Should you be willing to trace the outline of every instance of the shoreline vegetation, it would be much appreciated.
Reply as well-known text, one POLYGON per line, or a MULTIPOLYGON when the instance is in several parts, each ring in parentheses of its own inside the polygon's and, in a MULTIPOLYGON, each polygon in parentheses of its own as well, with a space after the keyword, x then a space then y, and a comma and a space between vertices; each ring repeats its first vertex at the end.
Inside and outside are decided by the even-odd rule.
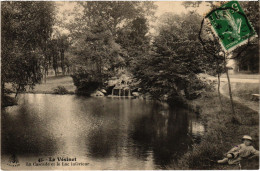
MULTIPOLYGON (((240 123, 236 123, 232 122, 232 112, 231 112, 229 99, 223 96, 222 95, 223 108, 223 112, 221 109, 217 93, 213 92, 214 93, 210 93, 206 96, 193 100, 193 105, 200 105, 200 116, 205 124, 206 128, 206 132, 200 144, 197 144, 193 146, 192 150, 183 155, 178 161, 177 163, 171 165, 168 169, 199 169, 230 170, 238 170, 240 169, 239 165, 224 165, 213 162, 223 158, 224 153, 225 153, 231 148, 241 143, 242 141, 241 139, 243 135, 249 135, 253 137, 253 146, 259 150, 259 126, 259 116, 258 112, 256 112, 241 104, 235 102, 235 109, 237 117, 240 123)), ((259 157, 242 161, 241 162, 241 169, 259 169, 259 157)))
MULTIPOLYGON (((235 103, 235 109, 237 118, 239 123, 232 121, 232 113, 230 109, 230 100, 222 95, 223 112, 221 109, 219 99, 216 91, 213 92, 206 92, 199 98, 187 101, 186 106, 191 110, 199 114, 206 127, 206 132, 200 144, 195 144, 192 150, 186 153, 177 162, 175 162, 166 169, 240 169, 238 165, 224 165, 212 162, 222 158, 224 153, 234 146, 241 143, 241 137, 246 134, 252 136, 254 140, 253 145, 256 149, 259 149, 259 126, 259 114, 240 103, 235 103)), ((68 77, 62 78, 58 78, 63 81, 56 80, 58 84, 55 84, 55 81, 44 84, 37 85, 33 91, 31 90, 24 93, 45 94, 77 94, 72 91, 75 87, 72 87, 68 81, 68 77), (58 93, 53 90, 48 90, 44 88, 44 86, 55 87, 57 92, 59 90, 65 93, 58 93), (70 87, 69 91, 64 87, 70 87)), ((255 159, 247 160, 241 162, 242 169, 259 169, 259 158, 255 159)), ((17 104, 15 99, 13 104, 17 104)))

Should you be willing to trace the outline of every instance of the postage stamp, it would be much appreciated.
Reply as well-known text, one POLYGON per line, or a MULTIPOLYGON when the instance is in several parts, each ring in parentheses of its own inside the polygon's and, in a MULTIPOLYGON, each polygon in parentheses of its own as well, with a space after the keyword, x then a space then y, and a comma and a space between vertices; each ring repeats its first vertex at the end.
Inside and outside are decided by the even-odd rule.
POLYGON ((222 47, 224 48, 224 50, 229 52, 233 50, 239 46, 246 43, 248 39, 254 37, 252 36, 256 36, 256 33, 251 24, 248 20, 243 10, 237 1, 232 1, 225 4, 208 14, 208 17, 210 21, 214 31, 216 35, 220 38, 222 47))

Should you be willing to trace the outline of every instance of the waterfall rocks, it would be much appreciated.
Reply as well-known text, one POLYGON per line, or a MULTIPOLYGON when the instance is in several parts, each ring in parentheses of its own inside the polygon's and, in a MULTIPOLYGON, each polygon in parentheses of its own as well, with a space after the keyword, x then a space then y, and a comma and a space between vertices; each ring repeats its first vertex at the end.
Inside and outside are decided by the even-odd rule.
POLYGON ((138 92, 134 92, 131 94, 135 97, 139 97, 139 93, 138 92))
POLYGON ((108 92, 104 89, 102 89, 99 91, 105 94, 108 92))
POLYGON ((98 96, 103 97, 104 95, 105 94, 100 91, 96 91, 89 96, 94 97, 98 96))

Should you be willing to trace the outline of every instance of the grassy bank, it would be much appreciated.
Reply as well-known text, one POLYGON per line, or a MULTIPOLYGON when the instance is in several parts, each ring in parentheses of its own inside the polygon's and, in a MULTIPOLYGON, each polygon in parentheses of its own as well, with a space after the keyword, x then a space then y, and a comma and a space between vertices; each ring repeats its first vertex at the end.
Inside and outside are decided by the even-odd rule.
MULTIPOLYGON (((251 101, 252 99, 252 94, 259 94, 259 83, 232 83, 232 94, 235 96, 240 98, 244 100, 248 100, 251 101)), ((223 87, 224 90, 228 91, 228 86, 226 83, 223 87)), ((258 103, 256 100, 255 103, 258 103)), ((227 91, 226 93, 228 93, 227 91)))
MULTIPOLYGON (((240 104, 235 103, 235 108, 237 117, 240 123, 232 122, 232 112, 231 114, 229 99, 222 97, 223 105, 223 111, 221 110, 218 97, 216 93, 211 93, 206 96, 201 98, 194 101, 194 105, 199 105, 201 108, 201 117, 206 125, 206 132, 201 143, 197 145, 194 145, 193 150, 187 153, 179 160, 177 164, 172 164, 169 169, 234 169, 239 169, 239 165, 228 165, 218 164, 211 161, 211 160, 215 161, 223 158, 223 154, 236 145, 241 143, 241 137, 246 134, 252 136, 254 140, 253 145, 256 149, 259 149, 259 117, 258 113, 240 104)), ((242 169, 258 169, 259 165, 258 158, 254 158, 256 159, 246 160, 242 162, 241 161, 242 169)))
MULTIPOLYGON (((76 88, 73 83, 72 77, 70 76, 49 76, 51 77, 47 77, 46 82, 43 79, 41 84, 36 84, 33 89, 30 89, 28 87, 26 93, 43 94, 74 94, 76 89, 76 88), (56 93, 62 88, 65 90, 60 93, 56 93)), ((15 93, 15 90, 12 89, 12 85, 10 84, 6 84, 6 87, 15 93)))
POLYGON ((71 76, 54 76, 50 77, 47 77, 46 82, 43 80, 41 84, 37 84, 34 88, 33 90, 28 90, 28 92, 35 93, 52 94, 54 93, 54 90, 58 88, 58 86, 64 87, 68 92, 68 94, 71 94, 75 92, 76 88, 73 83, 71 76))

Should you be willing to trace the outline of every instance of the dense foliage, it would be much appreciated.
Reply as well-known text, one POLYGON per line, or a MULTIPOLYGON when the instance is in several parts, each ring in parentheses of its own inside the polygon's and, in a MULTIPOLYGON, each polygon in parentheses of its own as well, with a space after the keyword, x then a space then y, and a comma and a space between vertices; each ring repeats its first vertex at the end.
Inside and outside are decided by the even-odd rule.
POLYGON ((2 91, 4 88, 5 83, 12 83, 13 87, 19 92, 24 90, 27 85, 33 86, 41 80, 42 76, 41 70, 42 62, 45 58, 44 53, 44 48, 51 35, 52 31, 53 19, 53 7, 50 2, 2 2, 1 19, 1 51, 2 63, 1 67, 2 73, 2 91))
MULTIPOLYGON (((248 71, 252 73, 256 73, 259 72, 259 50, 258 52, 259 46, 259 39, 255 38, 255 39, 249 41, 249 45, 247 44, 241 47, 234 50, 231 58, 236 60, 237 67, 233 69, 238 72, 244 71, 248 71)), ((257 2, 246 2, 240 1, 242 2, 239 2, 249 21, 252 25, 258 36, 259 34, 259 3, 257 2)), ((187 1, 182 3, 186 8, 193 7, 194 11, 198 10, 198 9, 202 3, 203 2, 189 2, 187 1)), ((213 9, 214 9, 225 3, 224 1, 216 3, 217 2, 207 2, 208 5, 213 9)), ((219 51, 219 50, 214 51, 217 52, 214 54, 218 55, 219 51)), ((221 62, 220 60, 218 63, 221 62)), ((217 38, 214 39, 217 40, 217 38)))
MULTIPOLYGON (((254 73, 258 73, 259 71, 259 38, 255 38, 254 40, 251 40, 249 46, 246 48, 245 49, 239 57, 234 60, 236 60, 238 64, 239 70, 246 70, 254 73)), ((259 2, 258 2, 254 1, 256 2, 240 2, 241 5, 248 18, 257 34, 259 37, 259 2)), ((241 47, 239 50, 238 48, 235 52, 235 56, 238 52, 239 54, 241 51, 241 48, 243 49, 243 47, 241 47)))
MULTIPOLYGON (((2 37, 2 91, 5 83, 11 83, 19 93, 28 85, 32 87, 48 74, 49 69, 52 68, 57 76, 60 67, 63 75, 73 69, 73 79, 78 91, 89 95, 92 91, 105 86, 105 82, 114 76, 120 77, 119 73, 130 73, 134 75, 133 81, 136 89, 141 88, 144 93, 149 92, 154 98, 171 102, 176 98, 180 100, 197 98, 207 84, 200 79, 199 74, 206 73, 215 76, 223 73, 225 63, 218 40, 207 26, 202 29, 201 37, 205 43, 203 47, 198 38, 202 16, 197 13, 203 2, 184 2, 183 4, 190 12, 180 15, 165 12, 157 21, 157 26, 154 33, 151 32, 151 26, 156 8, 153 2, 96 2, 77 2, 74 11, 62 16, 72 19, 68 22, 55 15, 55 6, 53 2, 3 2, 1 11, 2 37), (64 30, 69 32, 63 35, 64 30), (57 30, 58 26, 62 31, 57 30)), ((256 39, 236 60, 241 69, 248 69, 252 71, 258 71, 258 42, 256 39)), ((256 2, 240 2, 258 34, 259 15, 257 11, 259 6, 256 2)), ((216 3, 207 1, 211 8, 216 8, 216 3)), ((238 51, 234 51, 233 56, 237 55, 238 51)))
POLYGON ((102 75, 93 71, 87 71, 81 68, 79 70, 75 72, 72 76, 74 84, 77 88, 77 94, 87 95, 88 96, 96 90, 102 87, 104 82, 103 81, 104 78, 106 78, 105 75, 102 75))
POLYGON ((194 13, 190 13, 183 16, 170 14, 164 14, 160 19, 161 22, 158 35, 154 39, 152 51, 150 52, 149 57, 141 59, 136 68, 135 76, 140 80, 140 84, 143 90, 151 93, 154 98, 161 99, 166 98, 170 103, 177 99, 182 100, 185 98, 191 99, 196 98, 199 94, 198 90, 202 89, 204 85, 197 76, 198 74, 203 72, 208 69, 206 64, 208 63, 206 56, 202 53, 203 49, 198 39, 198 34, 200 26, 201 17, 194 13))
MULTIPOLYGON (((153 11, 156 7, 150 2, 79 2, 77 7, 82 9, 83 13, 76 16, 74 21, 78 24, 67 24, 63 26, 71 32, 70 36, 72 41, 72 44, 70 48, 72 53, 75 57, 74 61, 78 68, 82 68, 74 75, 73 79, 77 75, 82 75, 78 77, 87 80, 89 79, 81 77, 86 73, 89 75, 93 75, 92 73, 96 72, 96 75, 115 75, 119 69, 126 68, 130 68, 134 60, 145 54, 145 51, 150 43, 146 35, 148 32, 148 26, 147 17, 153 16, 153 11), (83 72, 82 74, 78 72, 83 72)), ((103 84, 106 80, 105 77, 97 77, 103 84)), ((75 81, 76 87, 78 85, 75 81)))

